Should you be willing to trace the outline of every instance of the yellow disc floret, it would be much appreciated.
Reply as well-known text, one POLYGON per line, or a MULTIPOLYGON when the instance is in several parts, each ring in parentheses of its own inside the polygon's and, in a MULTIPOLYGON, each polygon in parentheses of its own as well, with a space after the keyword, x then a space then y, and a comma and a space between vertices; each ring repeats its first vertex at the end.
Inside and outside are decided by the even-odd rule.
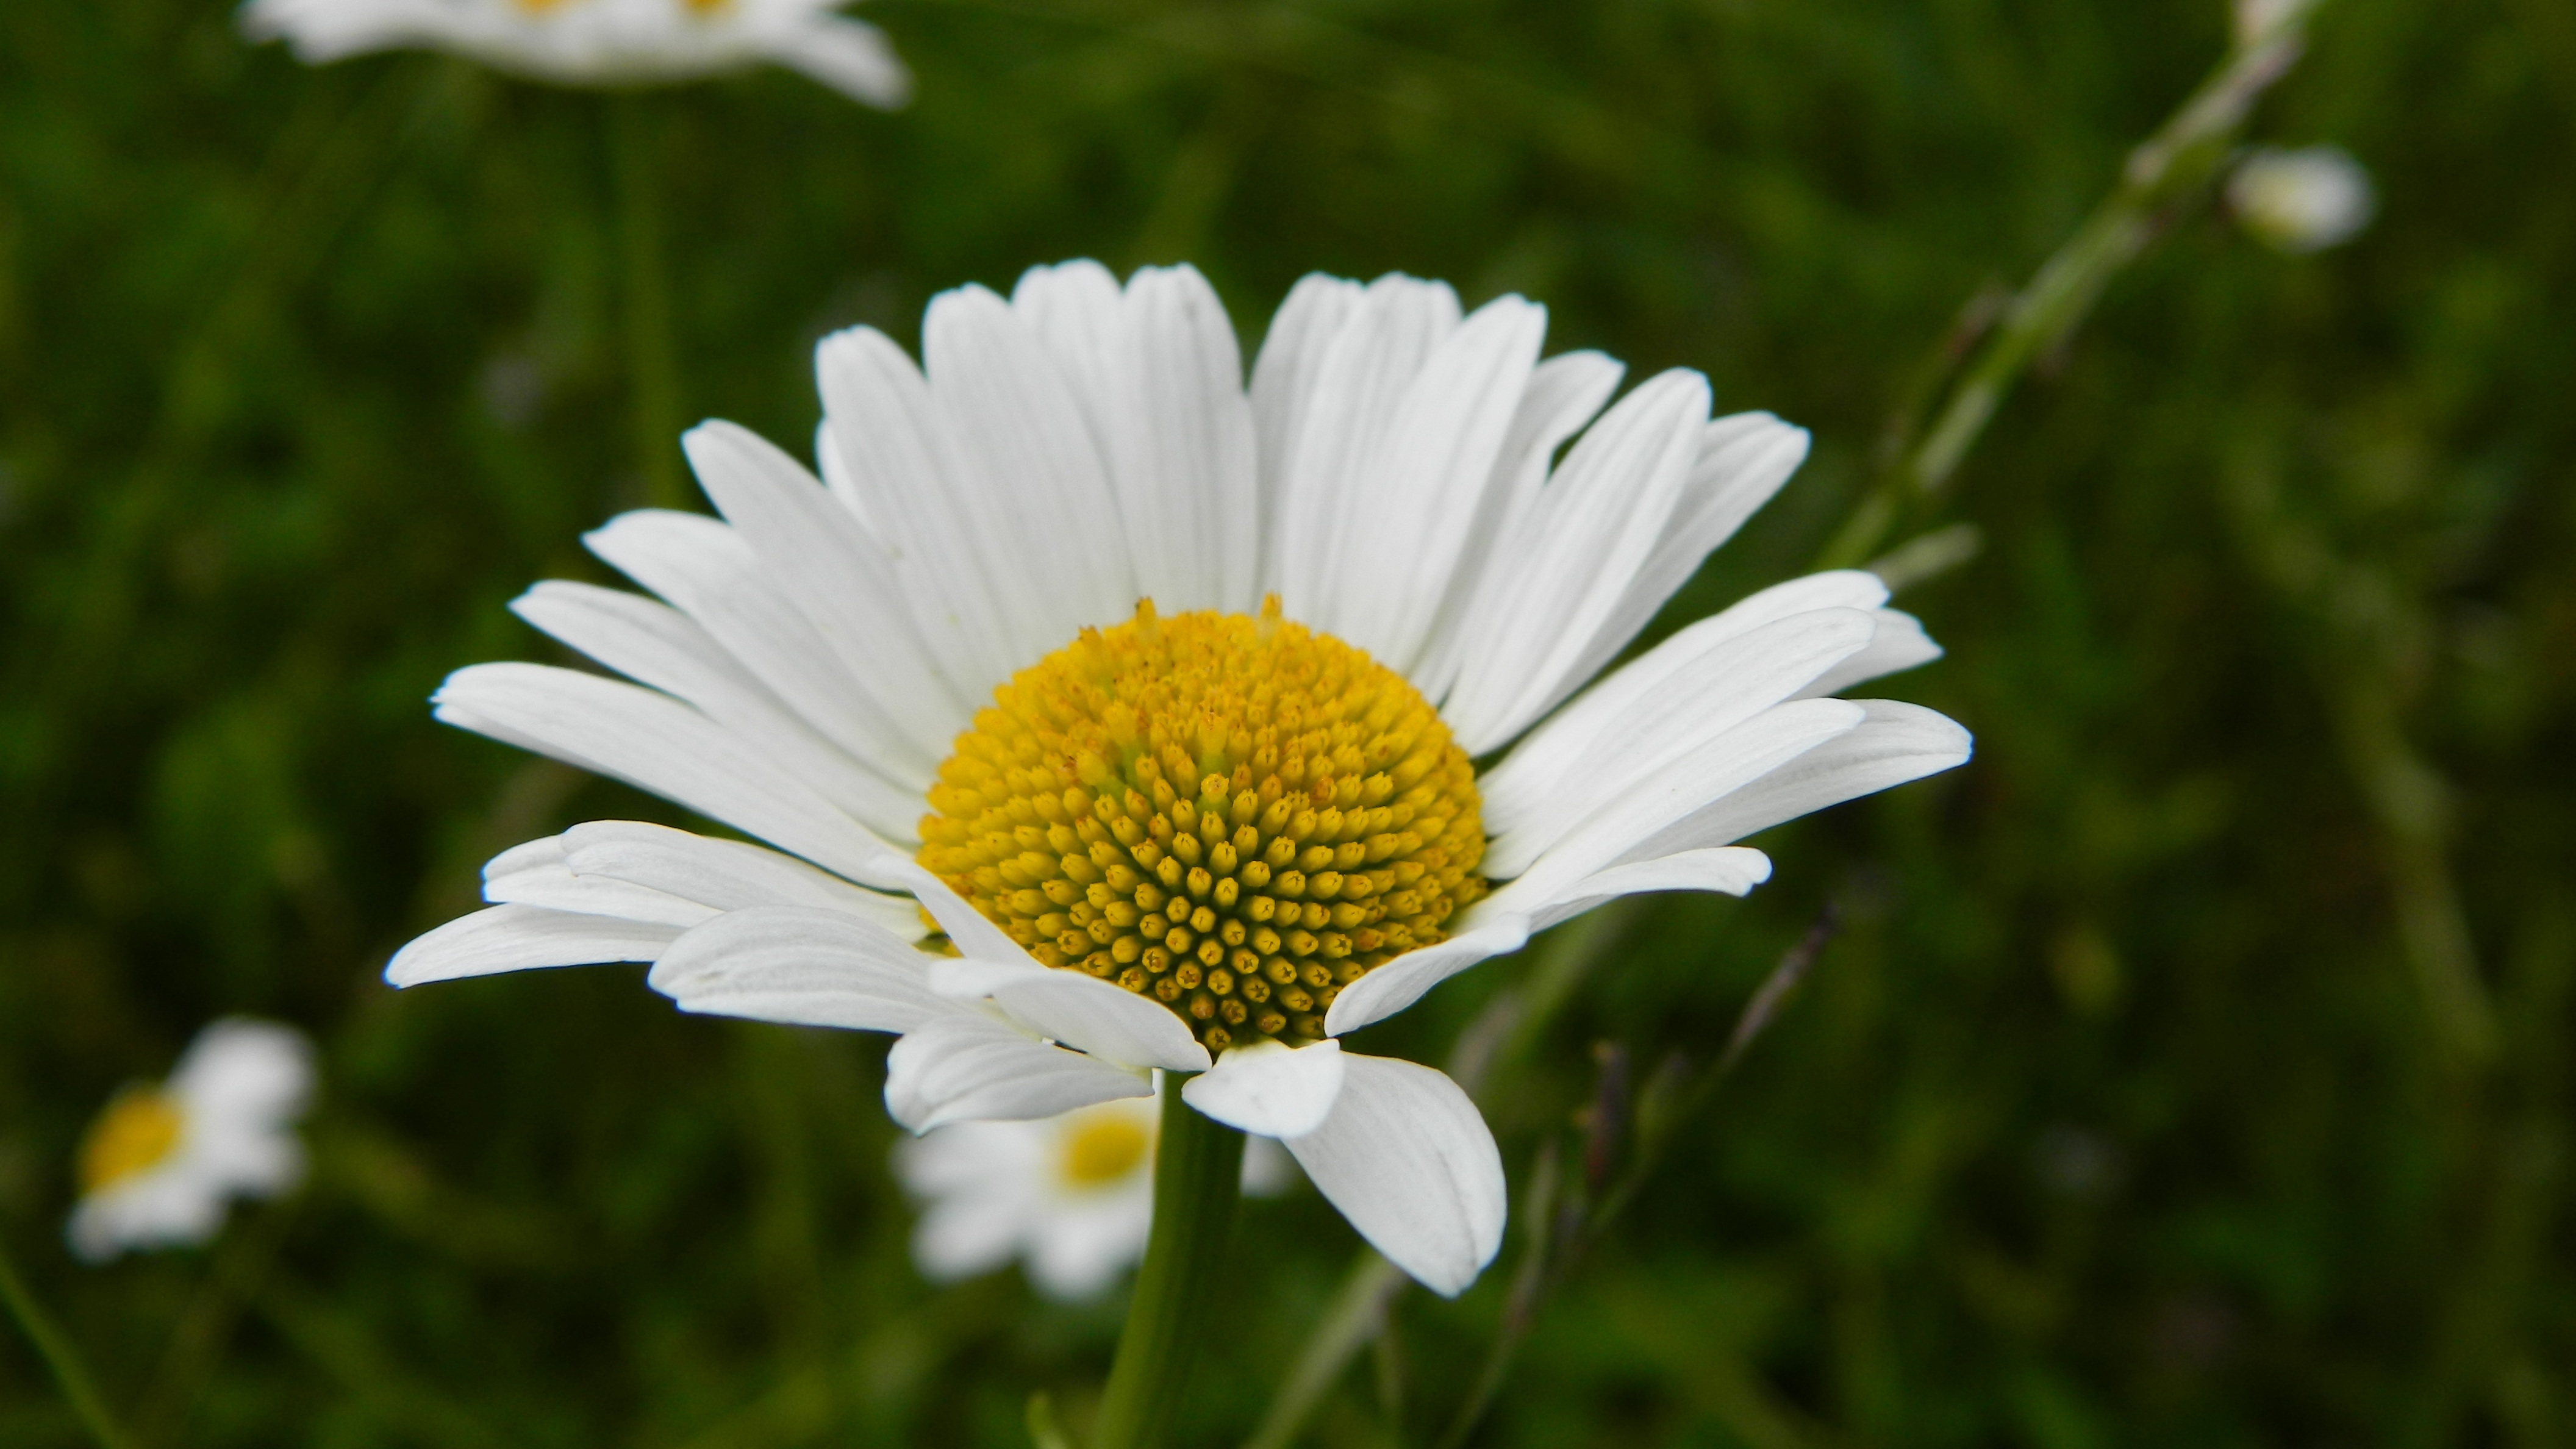
POLYGON ((137 1088, 120 1093, 101 1114, 84 1141, 78 1164, 83 1192, 95 1193, 160 1166, 178 1146, 185 1121, 177 1104, 163 1092, 137 1088))
POLYGON ((1147 1118, 1143 1120, 1120 1104, 1074 1113, 1060 1141, 1059 1179, 1074 1190, 1094 1190, 1122 1182, 1144 1163, 1154 1144, 1147 1118))
POLYGON ((921 861, 1045 964, 1082 970, 1172 1006, 1212 1051, 1253 1039, 1319 1040, 1325 1011, 1342 987, 1403 952, 1441 941, 1456 912, 1486 890, 1475 870, 1485 845, 1472 765, 1430 705, 1407 680, 1350 645, 1282 619, 1274 596, 1257 616, 1200 612, 1161 619, 1146 600, 1129 622, 1083 634, 1000 688, 942 766, 921 825, 921 861))

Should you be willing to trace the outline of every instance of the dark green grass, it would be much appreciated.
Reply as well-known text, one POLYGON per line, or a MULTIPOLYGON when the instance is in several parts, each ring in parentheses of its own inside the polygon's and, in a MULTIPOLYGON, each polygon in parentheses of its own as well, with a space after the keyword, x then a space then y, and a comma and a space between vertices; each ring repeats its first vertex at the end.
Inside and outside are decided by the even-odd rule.
MULTIPOLYGON (((1830 899, 1847 921, 1798 998, 1608 1244, 1547 1309, 1482 1438, 1493 1445, 2561 1445, 2576 1435, 2576 1264, 2567 1195, 2576 741, 2576 14, 2548 0, 2345 0, 2252 134, 2350 146, 2377 174, 2386 211, 2356 246, 2291 262, 2192 209, 2011 401, 1940 515, 1984 529, 1984 555, 1908 597, 1952 657, 1890 686, 1977 731, 1967 770, 1773 834, 1778 875, 1749 902, 1652 903, 1494 1110, 1514 1178, 1593 1094, 1593 1044, 1710 1055, 1751 987, 1830 899), (2450 886, 2495 1035, 2484 1051, 2440 1025, 2401 933, 2450 886)), ((1078 1416, 1114 1341, 1117 1307, 1048 1307, 1006 1275, 937 1293, 908 1267, 875 1039, 681 1019, 622 967, 388 992, 375 973, 403 938, 466 907, 483 857, 569 820, 669 809, 431 723, 423 698, 451 667, 554 653, 501 607, 537 576, 603 577, 576 534, 637 500, 601 106, 420 55, 303 69, 196 0, 8 0, 0 31, 0 1235, 128 1419, 203 1446, 1021 1444, 1025 1395, 1048 1387, 1078 1416), (311 1190, 240 1220, 220 1247, 82 1269, 59 1247, 73 1146, 94 1107, 227 1010, 298 1021, 326 1050, 311 1190)), ((1667 629, 1805 565, 1858 492, 1909 377, 1979 286, 2027 277, 2224 44, 2219 5, 2038 0, 1624 0, 1301 4, 903 1, 874 8, 921 75, 919 104, 887 118, 775 72, 655 96, 685 404, 805 449, 813 340, 859 320, 909 340, 932 292, 1073 255, 1200 264, 1250 330, 1302 272, 1406 270, 1548 303, 1552 344, 1706 371, 1724 407, 1767 407, 1816 430, 1807 471, 1666 613, 1667 629)), ((1196 1443, 1245 1433, 1354 1251, 1346 1228, 1309 1195, 1249 1209, 1243 1288, 1185 1420, 1196 1443)), ((1407 1297, 1379 1373, 1364 1359, 1316 1420, 1320 1444, 1425 1441, 1468 1387, 1499 1312, 1509 1263, 1454 1306, 1407 1297)), ((0 1332, 0 1445, 81 1443, 33 1350, 0 1332)), ((1370 1038, 1432 1057, 1519 962, 1497 962, 1370 1038)))

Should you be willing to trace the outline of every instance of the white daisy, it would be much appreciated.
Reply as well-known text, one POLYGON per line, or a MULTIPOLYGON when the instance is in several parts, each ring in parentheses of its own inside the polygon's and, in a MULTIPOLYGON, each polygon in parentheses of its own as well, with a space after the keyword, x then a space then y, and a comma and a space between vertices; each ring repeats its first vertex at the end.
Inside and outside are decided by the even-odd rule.
POLYGON ((313 1082, 312 1049, 304 1036, 288 1026, 230 1017, 203 1029, 163 1084, 129 1086, 115 1097, 92 1126, 79 1157, 82 1194, 67 1227, 71 1246, 85 1260, 102 1261, 129 1249, 205 1242, 220 1227, 229 1198, 276 1196, 301 1180, 305 1156, 292 1128, 308 1104, 313 1082))
POLYGON ((1675 369, 1612 399, 1623 369, 1592 351, 1540 359, 1544 311, 1508 296, 1465 316, 1448 286, 1395 275, 1366 286, 1317 275, 1294 288, 1244 383, 1233 332, 1213 291, 1191 268, 1141 270, 1124 289, 1094 262, 1031 270, 1008 300, 975 286, 935 298, 924 322, 926 369, 865 327, 821 344, 821 479, 740 427, 703 424, 685 447, 722 517, 629 512, 588 537, 592 550, 662 599, 556 580, 513 605, 526 620, 636 683, 521 662, 464 668, 435 697, 439 718, 655 791, 779 850, 622 821, 587 824, 507 852, 486 868, 487 909, 413 941, 387 967, 394 984, 613 959, 656 962, 648 980, 690 1010, 899 1033, 885 1094, 904 1125, 1041 1117, 1150 1091, 1151 1069, 1193 1074, 1183 1097, 1216 1121, 1281 1141, 1361 1234, 1428 1287, 1460 1292, 1499 1246, 1505 1186, 1493 1138, 1463 1091, 1431 1067, 1343 1051, 1337 1038, 1404 1008, 1441 980, 1605 899, 1638 891, 1751 889, 1770 863, 1734 841, 1786 819, 1963 762, 1967 734, 1918 706, 1828 696, 1939 653, 1867 572, 1821 573, 1761 592, 1592 681, 1704 558, 1780 486, 1805 454, 1806 435, 1764 413, 1710 419, 1707 381, 1675 369), (956 957, 926 955, 920 902, 956 957))
MULTIPOLYGON (((1065 1301, 1095 1297, 1142 1257, 1152 1226, 1154 1152, 1161 1114, 1152 1099, 1114 1100, 1038 1121, 968 1121, 954 1123, 898 1144, 894 1164, 906 1188, 925 1205, 913 1239, 915 1261, 932 1279, 951 1280, 991 1271, 1019 1257, 1039 1291, 1065 1301)), ((1274 1142, 1253 1138, 1244 1159, 1241 1182, 1246 1193, 1267 1194, 1285 1187, 1291 1170, 1274 1142)))
POLYGON ((2349 153, 2334 145, 2292 149, 2259 148, 2239 164, 2227 183, 2226 193, 2231 210, 2248 231, 2277 250, 2296 255, 2324 250, 2345 243, 2363 231, 2376 213, 2376 193, 2369 174, 2349 153))
POLYGON ((909 97, 910 77, 878 28, 834 13, 844 0, 249 0, 239 14, 244 29, 256 39, 286 39, 300 60, 316 64, 387 49, 424 48, 456 52, 505 71, 569 86, 612 86, 685 80, 771 63, 788 66, 871 106, 898 107, 909 97))

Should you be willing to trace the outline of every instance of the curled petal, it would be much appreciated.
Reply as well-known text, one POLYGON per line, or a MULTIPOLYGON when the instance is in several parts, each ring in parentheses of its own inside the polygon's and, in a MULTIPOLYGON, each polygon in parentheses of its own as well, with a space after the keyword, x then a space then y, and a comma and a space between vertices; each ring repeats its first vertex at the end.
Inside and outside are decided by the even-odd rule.
POLYGON ((785 1023, 892 1032, 911 1031, 938 1016, 967 1010, 931 991, 926 974, 932 958, 865 918, 811 907, 761 906, 731 911, 687 932, 666 949, 647 982, 687 1011, 785 1023))
POLYGON ((503 904, 449 922, 408 943, 388 962, 384 978, 396 987, 520 970, 621 961, 653 962, 680 933, 676 926, 555 910, 533 905, 503 904))
POLYGON ((885 1096, 890 1115, 915 1133, 963 1120, 1024 1120, 1047 1117, 1109 1100, 1152 1094, 1150 1075, 1038 1041, 997 1020, 969 1012, 932 1019, 899 1039, 889 1054, 885 1096))
POLYGON ((1339 1042, 1328 1040, 1294 1049, 1274 1040, 1258 1039, 1226 1051, 1210 1070, 1189 1080, 1181 1090, 1187 1104, 1218 1122, 1262 1137, 1289 1138, 1308 1134, 1324 1124, 1346 1079, 1339 1042))

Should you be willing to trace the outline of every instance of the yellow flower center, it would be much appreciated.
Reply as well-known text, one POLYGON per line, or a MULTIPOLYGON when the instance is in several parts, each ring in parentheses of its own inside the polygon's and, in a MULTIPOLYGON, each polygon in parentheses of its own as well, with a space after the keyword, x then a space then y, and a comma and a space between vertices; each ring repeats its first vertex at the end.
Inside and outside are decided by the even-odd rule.
POLYGON ((163 1092, 147 1089, 128 1089, 113 1100, 92 1127, 82 1147, 79 1160, 80 1183, 85 1194, 96 1193, 148 1171, 164 1162, 178 1146, 184 1122, 180 1108, 163 1092))
POLYGON ((1134 1113, 1113 1107, 1079 1113, 1062 1135, 1059 1174, 1066 1185, 1078 1189, 1095 1189, 1121 1182, 1140 1166, 1152 1147, 1152 1134, 1134 1113))
POLYGON ((1475 870, 1485 844, 1472 765, 1430 705, 1408 681, 1344 642, 1281 619, 1275 596, 1255 616, 1199 612, 1161 619, 1145 600, 1129 622, 1083 634, 999 688, 941 768, 921 825, 920 861, 1046 965, 1079 969, 1171 1005, 1212 1052, 1254 1038, 1321 1039, 1324 1012, 1342 987, 1403 952, 1440 941, 1455 913, 1487 889, 1475 870))

